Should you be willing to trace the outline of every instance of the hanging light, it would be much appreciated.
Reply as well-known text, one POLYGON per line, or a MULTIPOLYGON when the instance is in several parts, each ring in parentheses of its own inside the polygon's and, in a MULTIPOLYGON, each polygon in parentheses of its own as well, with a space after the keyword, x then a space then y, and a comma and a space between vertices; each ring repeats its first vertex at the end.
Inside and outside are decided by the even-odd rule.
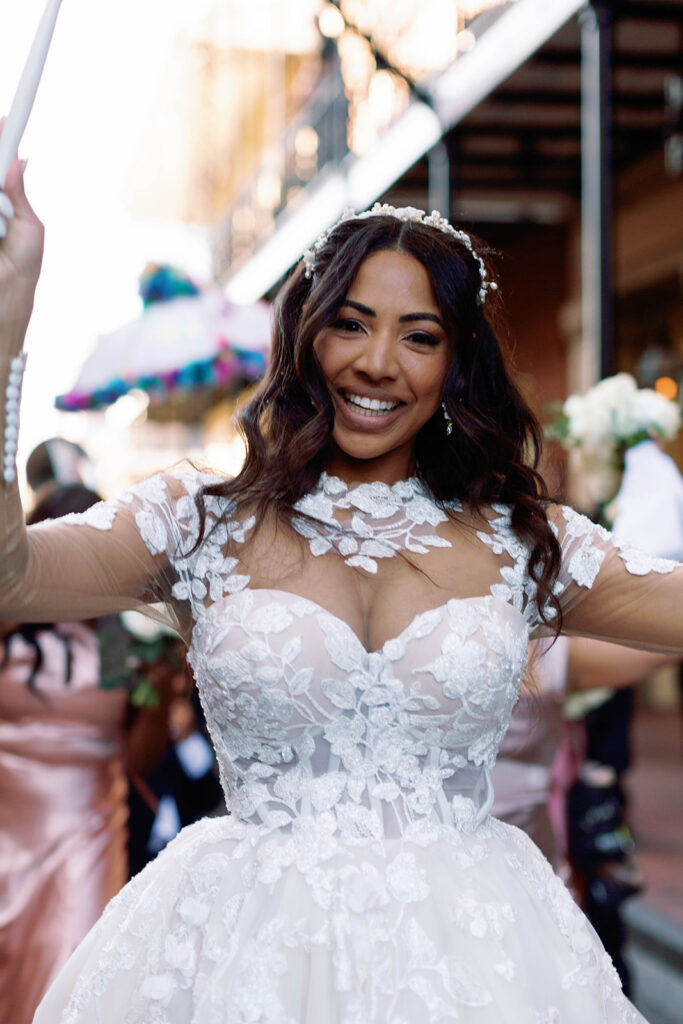
POLYGON ((345 25, 343 17, 339 9, 331 4, 326 4, 319 13, 318 18, 318 24, 321 34, 327 38, 332 39, 336 39, 340 37, 345 30, 345 25))
POLYGON ((317 132, 311 126, 302 126, 297 130, 294 144, 297 155, 306 158, 311 158, 315 156, 318 150, 319 142, 319 138, 317 132))
POLYGON ((676 399, 678 392, 678 386, 676 382, 673 378, 667 376, 663 376, 656 379, 654 387, 657 392, 672 401, 676 399))
POLYGON ((262 208, 270 210, 274 209, 280 202, 281 196, 282 181, 279 174, 273 169, 266 168, 261 173, 257 181, 256 189, 257 201, 262 208))
POLYGON ((476 42, 476 38, 473 32, 468 29, 464 29, 457 34, 455 41, 458 51, 464 53, 472 50, 476 42))

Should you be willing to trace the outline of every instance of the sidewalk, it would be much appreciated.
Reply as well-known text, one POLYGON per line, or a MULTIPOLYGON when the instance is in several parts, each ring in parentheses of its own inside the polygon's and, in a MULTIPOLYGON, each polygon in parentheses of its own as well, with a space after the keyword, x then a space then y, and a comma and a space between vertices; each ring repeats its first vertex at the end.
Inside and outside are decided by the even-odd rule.
POLYGON ((677 712, 656 712, 638 708, 632 725, 633 767, 627 784, 630 801, 630 820, 635 837, 638 862, 645 877, 646 887, 643 895, 624 903, 624 916, 629 926, 630 936, 628 958, 633 971, 634 1001, 650 1024, 679 1024, 682 1018, 683 992, 683 720, 677 712))
POLYGON ((646 881, 646 889, 639 901, 649 910, 658 912, 672 924, 683 930, 683 716, 678 712, 657 712, 639 708, 635 712, 632 728, 633 765, 627 783, 630 807, 629 816, 636 843, 636 856, 646 881))

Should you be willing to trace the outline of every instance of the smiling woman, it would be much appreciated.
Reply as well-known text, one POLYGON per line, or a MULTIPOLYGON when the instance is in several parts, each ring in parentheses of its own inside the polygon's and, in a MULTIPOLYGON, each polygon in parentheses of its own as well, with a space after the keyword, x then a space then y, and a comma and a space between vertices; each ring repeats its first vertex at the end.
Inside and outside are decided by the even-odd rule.
POLYGON ((327 468, 344 477, 350 470, 355 479, 376 479, 377 465, 359 465, 382 457, 385 472, 392 482, 409 476, 414 470, 414 438, 439 408, 455 345, 446 333, 426 268, 413 257, 400 251, 384 250, 376 252, 363 262, 336 319, 317 335, 313 346, 334 405, 333 453, 327 468))
MULTIPOLYGON (((550 504, 533 465, 539 428, 512 381, 492 325, 496 294, 478 244, 435 214, 379 207, 331 227, 302 259, 280 296, 269 373, 242 416, 248 456, 234 481, 190 471, 162 474, 84 515, 25 530, 16 485, 8 480, 0 506, 0 615, 33 621, 88 617, 148 603, 184 636, 214 743, 230 816, 191 825, 114 899, 45 995, 34 1024, 111 1024, 145 1021, 173 1024, 434 1024, 542 1024, 641 1024, 590 926, 540 853, 523 834, 491 818, 493 764, 523 680, 528 641, 560 629, 683 654, 683 567, 624 549, 579 514, 550 504)), ((18 323, 28 320, 42 237, 14 167, 8 186, 16 214, 0 247, 0 355, 8 388, 0 388, 0 413, 17 411, 18 323)))

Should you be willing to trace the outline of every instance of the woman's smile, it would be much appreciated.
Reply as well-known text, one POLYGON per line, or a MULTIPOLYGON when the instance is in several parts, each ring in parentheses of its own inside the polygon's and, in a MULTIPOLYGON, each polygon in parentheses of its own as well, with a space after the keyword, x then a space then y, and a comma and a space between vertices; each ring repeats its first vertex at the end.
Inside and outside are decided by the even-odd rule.
POLYGON ((356 428, 364 430, 383 429, 392 424, 405 403, 395 399, 380 397, 370 392, 362 392, 358 390, 333 392, 336 409, 336 415, 346 422, 351 429, 356 428))
POLYGON ((356 393, 342 393, 345 402, 353 409, 369 416, 378 415, 385 415, 394 411, 401 403, 394 400, 385 400, 356 393))

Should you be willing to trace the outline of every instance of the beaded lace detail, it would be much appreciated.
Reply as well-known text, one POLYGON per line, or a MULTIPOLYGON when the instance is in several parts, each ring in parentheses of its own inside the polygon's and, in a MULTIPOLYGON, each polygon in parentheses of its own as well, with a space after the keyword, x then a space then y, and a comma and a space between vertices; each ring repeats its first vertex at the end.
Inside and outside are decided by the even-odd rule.
MULTIPOLYGON (((349 566, 361 568, 376 574, 378 567, 376 559, 391 557, 403 549, 419 554, 426 554, 429 547, 451 547, 450 542, 436 534, 434 528, 448 519, 447 514, 435 504, 424 485, 415 477, 390 486, 379 482, 363 484, 350 488, 340 479, 323 473, 316 488, 297 503, 295 508, 306 516, 294 517, 293 524, 296 530, 309 540, 310 551, 315 557, 336 550, 349 566), (349 520, 341 523, 334 514, 338 511, 353 511, 349 520), (325 526, 322 532, 310 519, 325 526)), ((454 508, 460 508, 459 504, 453 503, 454 508)))

